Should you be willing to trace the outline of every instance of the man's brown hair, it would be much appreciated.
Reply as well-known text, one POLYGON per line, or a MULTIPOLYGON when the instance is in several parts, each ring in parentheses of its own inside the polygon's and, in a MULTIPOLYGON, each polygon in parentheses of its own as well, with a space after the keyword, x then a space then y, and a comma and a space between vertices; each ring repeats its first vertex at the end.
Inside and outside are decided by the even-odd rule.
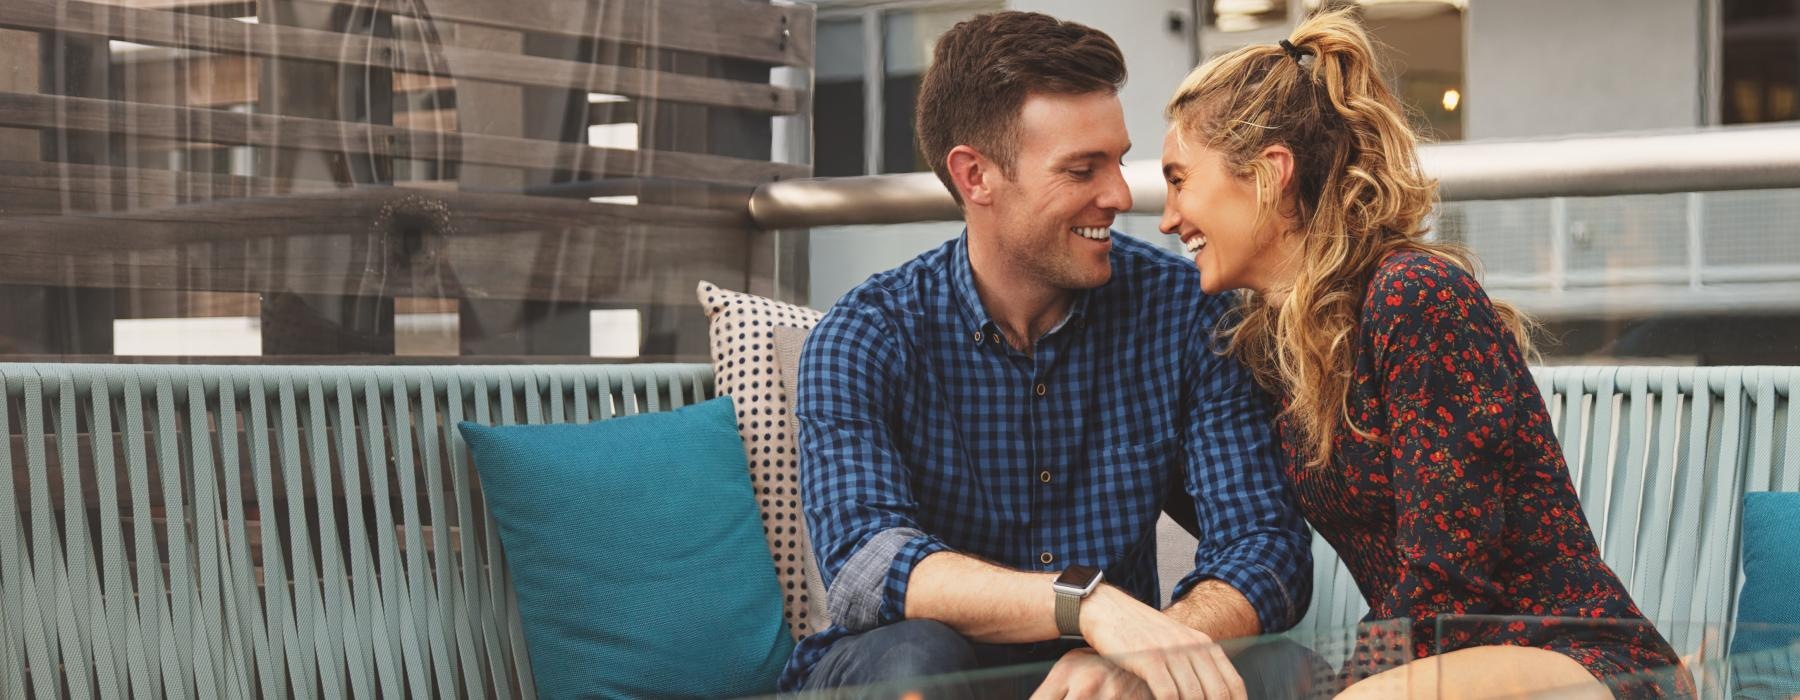
POLYGON ((1011 179, 1016 156, 1020 111, 1028 93, 1079 95, 1102 91, 1116 93, 1127 77, 1120 48, 1106 33, 1087 26, 1032 12, 1007 11, 980 15, 957 24, 937 40, 931 65, 923 78, 916 110, 916 127, 921 153, 959 204, 963 203, 946 166, 947 153, 958 145, 969 145, 1000 165, 1003 174, 1011 179))

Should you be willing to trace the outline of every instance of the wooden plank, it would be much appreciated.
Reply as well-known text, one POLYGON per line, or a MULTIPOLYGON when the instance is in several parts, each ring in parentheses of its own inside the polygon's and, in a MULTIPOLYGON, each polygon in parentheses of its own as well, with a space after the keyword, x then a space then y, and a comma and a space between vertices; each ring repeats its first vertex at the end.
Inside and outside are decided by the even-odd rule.
MULTIPOLYGON (((373 0, 380 9, 439 22, 453 22, 674 49, 762 61, 782 65, 811 65, 813 53, 810 28, 816 11, 809 5, 784 6, 746 0, 539 0, 511 3, 488 0, 433 0, 425 1, 373 0), (784 47, 781 30, 791 29, 784 47), (653 26, 661 29, 654 34, 644 28, 653 26), (793 28, 808 28, 804 36, 793 28)), ((250 15, 250 3, 239 0, 97 0, 101 4, 147 9, 188 10, 201 9, 218 16, 239 12, 250 15)))
MULTIPOLYGON (((801 102, 795 90, 772 85, 486 51, 455 46, 423 47, 410 42, 271 24, 250 24, 192 14, 105 6, 79 0, 8 0, 0 16, 0 26, 122 40, 144 44, 223 53, 306 60, 403 71, 461 79, 547 87, 560 87, 782 114, 795 113, 801 102)), ((535 6, 531 3, 505 3, 496 7, 535 6)))
POLYGON ((456 81, 451 75, 443 75, 397 71, 394 75, 394 90, 398 93, 402 93, 418 91, 447 90, 458 88, 456 81))
POLYGON ((123 100, 216 108, 256 103, 260 81, 254 59, 245 56, 196 54, 138 57, 142 52, 131 52, 131 60, 122 60, 115 54, 115 68, 123 72, 123 100))
MULTIPOLYGON (((39 92, 39 36, 33 33, 0 29, 0 90, 22 92, 39 92)), ((41 157, 40 135, 32 131, 0 128, 0 159, 36 160, 41 157)))
POLYGON ((220 10, 228 10, 236 13, 235 16, 244 16, 254 14, 254 0, 99 0, 100 4, 146 9, 193 11, 198 10, 211 11, 215 14, 221 14, 220 10))
POLYGON ((807 175, 809 167, 711 155, 655 151, 634 151, 510 137, 451 134, 361 123, 120 102, 98 99, 0 92, 0 126, 96 131, 175 139, 205 132, 209 141, 222 144, 338 151, 401 158, 448 158, 462 162, 538 169, 553 163, 581 163, 584 170, 603 176, 629 176, 753 185, 807 175))
POLYGON ((422 111, 412 111, 396 112, 394 116, 395 127, 421 131, 458 132, 458 112, 454 110, 424 110, 422 111))
MULTIPOLYGON (((129 71, 124 86, 128 101, 212 107, 257 103, 260 77, 256 64, 257 58, 240 55, 185 54, 166 54, 115 61, 129 71), (181 93, 164 83, 182 80, 181 75, 186 75, 186 93, 181 93), (185 101, 176 96, 186 94, 185 101)), ((393 79, 396 97, 409 93, 428 93, 441 90, 455 91, 458 82, 449 76, 396 72, 393 79)))
POLYGON ((444 298, 541 299, 628 304, 664 304, 689 297, 700 278, 734 285, 745 278, 749 226, 744 214, 675 207, 603 205, 584 201, 497 194, 415 191, 402 188, 364 188, 324 194, 220 201, 201 205, 104 215, 0 219, 0 283, 136 289, 343 294, 366 288, 371 280, 382 280, 384 294, 444 298), (530 251, 555 251, 555 255, 530 255, 530 251))
MULTIPOLYGON (((191 201, 196 199, 239 198, 287 192, 322 192, 340 189, 336 183, 314 180, 283 180, 216 174, 61 163, 0 160, 0 216, 63 214, 62 196, 67 193, 86 195, 126 191, 139 201, 191 201)), ((133 199, 123 203, 127 209, 139 207, 133 199)))
POLYGON ((809 4, 778 5, 748 0, 533 0, 529 2, 495 2, 491 0, 432 0, 422 3, 397 0, 375 0, 378 4, 389 5, 397 14, 429 14, 430 19, 676 50, 745 59, 780 65, 809 66, 813 63, 812 29, 816 10, 809 4))

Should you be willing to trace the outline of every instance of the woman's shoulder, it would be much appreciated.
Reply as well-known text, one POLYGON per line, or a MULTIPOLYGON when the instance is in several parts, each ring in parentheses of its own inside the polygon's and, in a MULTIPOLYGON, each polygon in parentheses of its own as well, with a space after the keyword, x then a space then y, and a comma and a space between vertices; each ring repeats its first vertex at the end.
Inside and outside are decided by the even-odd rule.
POLYGON ((1444 257, 1422 250, 1404 249, 1388 252, 1377 266, 1371 282, 1372 289, 1415 287, 1437 288, 1447 284, 1466 285, 1475 284, 1475 277, 1458 264, 1444 257))
POLYGON ((1474 275, 1450 259, 1426 251, 1405 250, 1391 252, 1382 260, 1369 284, 1368 293, 1363 306, 1362 323, 1365 332, 1397 332, 1401 329, 1460 328, 1494 323, 1495 314, 1490 301, 1474 275))
POLYGON ((1384 309, 1436 306, 1447 303, 1467 303, 1486 299, 1485 294, 1474 275, 1450 259, 1422 250, 1399 250, 1388 253, 1378 265, 1369 283, 1365 311, 1379 312, 1384 309))

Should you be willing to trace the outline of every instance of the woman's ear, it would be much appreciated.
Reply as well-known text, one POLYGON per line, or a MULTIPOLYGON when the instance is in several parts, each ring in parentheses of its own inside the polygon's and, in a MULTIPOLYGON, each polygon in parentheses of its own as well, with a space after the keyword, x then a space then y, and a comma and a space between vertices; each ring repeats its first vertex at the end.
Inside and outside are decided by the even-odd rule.
POLYGON ((990 180, 999 174, 995 165, 978 151, 967 145, 958 145, 946 155, 947 169, 954 184, 965 203, 986 206, 993 204, 993 184, 990 180))
POLYGON ((1277 177, 1277 190, 1285 197, 1292 194, 1296 176, 1294 154, 1286 145, 1276 144, 1264 148, 1258 157, 1268 161, 1277 177))

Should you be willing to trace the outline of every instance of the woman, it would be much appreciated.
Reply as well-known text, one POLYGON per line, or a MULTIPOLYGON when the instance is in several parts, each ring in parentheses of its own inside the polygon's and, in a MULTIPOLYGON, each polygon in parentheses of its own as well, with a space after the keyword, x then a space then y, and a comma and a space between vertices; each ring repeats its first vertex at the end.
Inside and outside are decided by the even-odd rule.
POLYGON ((1431 697, 1461 688, 1526 693, 1577 688, 1596 697, 1677 694, 1691 687, 1671 648, 1645 620, 1614 573, 1602 562, 1527 363, 1529 323, 1517 310, 1486 298, 1464 253, 1427 239, 1424 221, 1435 203, 1436 185, 1419 171, 1415 141, 1392 92, 1380 77, 1368 38, 1350 10, 1313 16, 1280 44, 1248 46, 1209 62, 1189 75, 1169 104, 1163 163, 1169 189, 1161 229, 1181 237, 1209 293, 1246 289, 1237 317, 1221 331, 1225 351, 1241 359, 1284 404, 1278 423, 1293 492, 1308 520, 1339 552, 1371 606, 1370 619, 1413 619, 1411 663, 1354 684, 1345 697, 1431 697), (1557 620, 1451 625, 1438 640, 1436 621, 1447 614, 1600 619, 1607 625, 1579 625, 1557 620))

